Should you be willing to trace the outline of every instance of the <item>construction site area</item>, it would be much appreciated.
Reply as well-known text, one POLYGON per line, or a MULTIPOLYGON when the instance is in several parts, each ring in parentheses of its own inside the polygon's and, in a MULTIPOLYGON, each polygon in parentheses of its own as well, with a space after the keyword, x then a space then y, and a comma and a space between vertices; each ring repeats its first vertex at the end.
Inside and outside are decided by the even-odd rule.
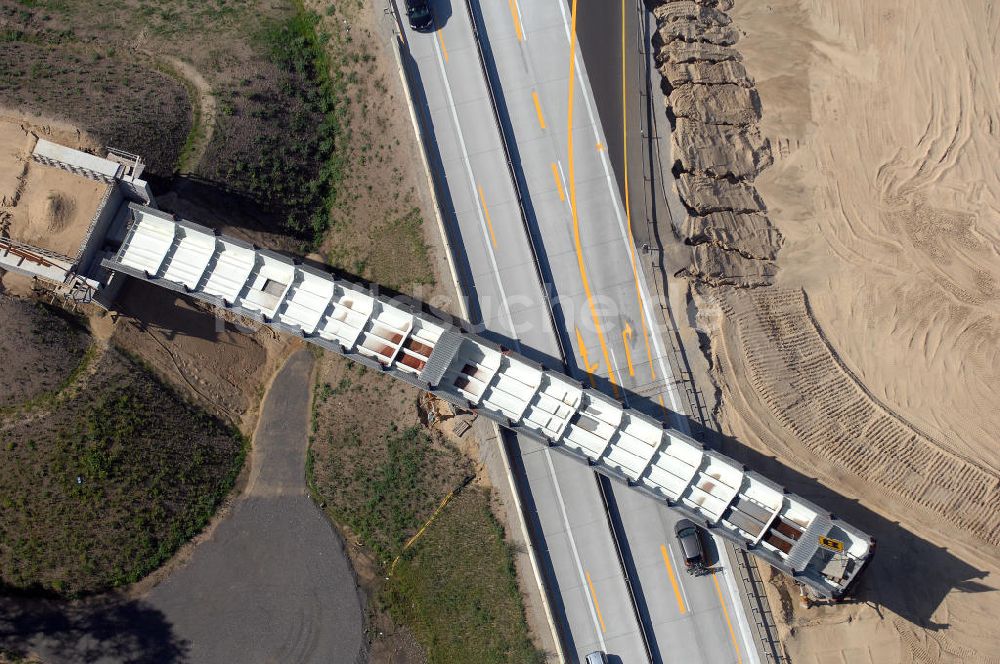
MULTIPOLYGON (((380 5, 208 6, 182 18, 189 35, 132 34, 134 15, 63 34, 58 22, 85 18, 78 6, 13 9, 0 2, 0 28, 11 27, 8 60, 33 55, 37 64, 0 75, 0 585, 0 662, 215 661, 239 650, 247 661, 524 662, 759 664, 995 664, 1000 482, 994 439, 998 181, 988 164, 992 91, 948 73, 990 60, 984 28, 999 17, 974 3, 942 19, 971 45, 963 52, 927 31, 912 8, 784 2, 763 8, 729 0, 447 2, 391 0, 380 5), (136 138, 117 106, 98 122, 82 67, 104 76, 121 66, 168 82, 150 114, 165 113, 156 147, 136 138), (215 31, 221 46, 188 58, 179 49, 215 31), (48 109, 61 84, 85 113, 48 109)), ((143 21, 166 27, 171 17, 146 10, 143 21)))

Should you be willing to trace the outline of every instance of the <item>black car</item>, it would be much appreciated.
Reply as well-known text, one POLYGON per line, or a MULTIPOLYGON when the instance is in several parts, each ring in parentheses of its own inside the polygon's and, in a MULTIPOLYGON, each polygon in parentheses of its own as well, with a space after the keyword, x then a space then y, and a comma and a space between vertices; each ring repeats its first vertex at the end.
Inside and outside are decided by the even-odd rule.
POLYGON ((704 568, 704 554, 699 534, 698 527, 691 521, 687 519, 682 519, 675 524, 675 533, 679 541, 684 559, 685 567, 690 571, 695 572, 704 568))
POLYGON ((417 31, 422 32, 430 31, 433 27, 433 16, 430 7, 429 0, 405 0, 406 12, 411 28, 417 31))

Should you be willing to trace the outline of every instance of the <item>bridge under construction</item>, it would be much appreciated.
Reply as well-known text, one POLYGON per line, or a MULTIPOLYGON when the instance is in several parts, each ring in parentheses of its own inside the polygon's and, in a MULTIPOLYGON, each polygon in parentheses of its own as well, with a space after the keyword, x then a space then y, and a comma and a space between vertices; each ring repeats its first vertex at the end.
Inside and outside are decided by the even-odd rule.
MULTIPOLYGON (((839 598, 846 594, 874 553, 874 540, 867 534, 729 458, 704 447, 694 439, 571 378, 461 328, 415 305, 390 298, 296 259, 257 247, 155 209, 149 191, 121 170, 114 177, 124 180, 117 209, 99 210, 77 258, 60 262, 59 279, 53 279, 51 256, 42 261, 24 260, 23 254, 43 256, 44 251, 19 244, 17 259, 2 265, 65 289, 66 285, 84 283, 96 302, 108 306, 125 278, 140 279, 258 321, 426 390, 462 409, 474 411, 585 462, 598 471, 660 501, 794 578, 821 597, 839 598)), ((67 168, 51 156, 72 160, 74 151, 53 152, 46 165, 67 168)))

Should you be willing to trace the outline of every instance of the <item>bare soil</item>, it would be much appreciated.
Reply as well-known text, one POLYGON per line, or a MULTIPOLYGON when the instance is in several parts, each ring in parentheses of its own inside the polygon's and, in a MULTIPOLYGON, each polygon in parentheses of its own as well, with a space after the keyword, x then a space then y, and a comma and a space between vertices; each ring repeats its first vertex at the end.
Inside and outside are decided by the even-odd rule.
POLYGON ((60 311, 55 311, 39 303, 0 294, 0 357, 3 361, 3 370, 0 374, 0 411, 15 405, 31 401, 56 391, 68 381, 81 361, 90 343, 89 336, 83 328, 81 321, 74 321, 60 311))
POLYGON ((296 346, 292 338, 280 336, 271 329, 253 321, 222 317, 207 306, 143 282, 132 281, 124 287, 116 305, 116 319, 112 340, 119 346, 136 354, 196 404, 236 425, 248 436, 254 430, 265 388, 273 375, 296 346))
MULTIPOLYGON (((185 87, 175 79, 156 69, 154 62, 141 54, 117 53, 113 46, 106 44, 85 45, 72 42, 60 42, 51 36, 41 36, 41 42, 8 41, 0 51, 0 104, 24 111, 57 115, 78 124, 105 144, 142 155, 153 173, 171 173, 191 125, 191 107, 185 87)), ((11 19, 4 17, 4 6, 0 3, 0 26, 11 19)))
MULTIPOLYGON (((53 132, 49 125, 33 123, 30 118, 0 114, 0 236, 40 247, 72 259, 77 256, 92 219, 109 189, 109 185, 82 177, 66 171, 31 161, 30 156, 39 136, 67 138, 65 130, 53 132)), ((85 147, 88 143, 87 138, 74 132, 69 141, 74 147, 85 147)))
POLYGON ((19 188, 30 158, 30 154, 36 141, 35 137, 17 127, 19 131, 15 131, 10 128, 5 118, 0 118, 0 206, 7 207, 14 206, 20 193, 19 188))
POLYGON ((330 231, 320 249, 329 264, 390 289, 406 292, 424 300, 430 300, 438 279, 434 269, 442 267, 447 275, 447 265, 434 264, 442 255, 433 253, 434 211, 429 202, 425 172, 406 105, 405 93, 393 55, 389 20, 378 3, 361 2, 325 3, 307 2, 322 18, 321 26, 332 36, 327 49, 338 72, 345 108, 343 141, 339 146, 344 158, 343 181, 332 211, 330 231))
MULTIPOLYGON (((759 92, 762 111, 757 145, 770 144, 775 164, 754 179, 761 206, 784 240, 767 288, 740 290, 708 278, 692 290, 697 310, 691 319, 702 340, 718 401, 717 415, 734 454, 874 535, 880 549, 857 589, 856 603, 802 609, 796 589, 783 580, 771 584, 772 605, 783 607, 782 639, 791 662, 997 662, 996 614, 1000 587, 1000 531, 996 506, 1000 493, 1000 461, 994 441, 997 424, 998 256, 1000 252, 999 181, 995 170, 996 46, 997 16, 986 1, 947 8, 938 4, 850 0, 840 3, 781 0, 767 3, 737 2, 730 13, 741 39, 725 52, 698 47, 702 56, 741 64, 759 92)), ((704 242, 753 248, 735 234, 705 233, 704 242)), ((718 152, 697 145, 690 157, 717 160, 718 152)), ((671 75, 715 76, 715 72, 670 71, 671 75)), ((674 2, 683 15, 692 3, 674 2)), ((751 155, 733 156, 736 168, 751 155)))
MULTIPOLYGON (((29 35, 29 43, 52 41, 134 57, 173 76, 200 100, 209 94, 216 103, 215 121, 198 117, 184 145, 169 146, 182 156, 204 152, 190 164, 191 173, 153 184, 161 207, 269 247, 301 251, 301 246, 282 233, 282 215, 260 204, 267 199, 249 178, 280 182, 296 159, 279 160, 284 170, 262 174, 254 155, 269 154, 268 145, 296 144, 303 127, 289 126, 287 109, 294 103, 286 88, 296 83, 276 66, 259 39, 263 32, 293 15, 285 3, 207 3, 177 11, 170 5, 152 7, 140 2, 77 4, 27 9, 0 0, 0 27, 11 26, 29 35), (210 137, 199 136, 197 127, 211 128, 210 137), (196 73, 209 86, 191 85, 196 73)), ((385 17, 376 3, 309 3, 321 16, 320 28, 331 35, 327 47, 332 79, 349 102, 344 109, 344 130, 335 143, 342 152, 342 175, 321 256, 345 271, 415 295, 453 313, 459 308, 449 280, 445 254, 433 218, 427 182, 392 52, 385 17)), ((115 325, 106 331, 119 344, 140 356, 177 389, 208 410, 251 431, 264 384, 290 345, 256 325, 246 337, 246 321, 218 321, 199 305, 135 283, 123 292, 115 325)), ((372 622, 373 628, 397 637, 375 643, 374 652, 390 653, 391 661, 424 661, 423 648, 384 612, 372 622)), ((385 396, 400 386, 380 386, 374 390, 361 434, 364 441, 385 434, 385 396)), ((356 555, 355 566, 361 577, 381 578, 379 564, 369 556, 356 555)), ((419 421, 415 395, 400 414, 399 423, 419 421)), ((466 452, 476 454, 471 431, 461 440, 466 452)), ((69 109, 61 109, 62 118, 76 119, 69 109)), ((470 463, 456 455, 458 469, 470 463)), ((305 134, 315 135, 315 126, 309 125, 305 134)), ((421 428, 434 441, 438 435, 421 428)))
POLYGON ((79 252, 91 221, 102 200, 112 185, 88 179, 61 169, 36 163, 29 163, 26 169, 22 181, 24 185, 16 206, 11 210, 7 228, 11 238, 49 250, 73 259, 79 252))

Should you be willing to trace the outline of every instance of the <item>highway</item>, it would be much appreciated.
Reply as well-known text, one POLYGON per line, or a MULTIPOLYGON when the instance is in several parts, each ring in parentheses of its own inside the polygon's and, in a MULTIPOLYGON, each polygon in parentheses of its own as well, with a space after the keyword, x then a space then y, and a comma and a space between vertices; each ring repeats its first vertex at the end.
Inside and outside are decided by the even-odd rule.
MULTIPOLYGON (((562 354, 522 217, 475 45, 471 21, 464 4, 439 2, 433 5, 439 28, 432 34, 417 34, 406 28, 407 49, 419 88, 412 91, 422 120, 432 167, 445 185, 439 188, 439 201, 453 247, 461 247, 454 257, 473 320, 483 334, 517 349, 546 365, 562 368, 562 354)), ((534 440, 519 438, 512 445, 522 493, 543 545, 547 575, 567 652, 575 660, 597 649, 616 653, 625 662, 647 662, 646 651, 594 473, 571 458, 552 452, 534 440)))
MULTIPOLYGON (((628 91, 622 85, 622 58, 606 57, 628 43, 623 27, 637 16, 631 4, 590 2, 573 17, 573 8, 555 0, 549 2, 475 3, 489 47, 518 153, 518 163, 530 201, 537 232, 560 305, 558 318, 574 356, 577 375, 596 374, 605 377, 604 390, 627 399, 632 406, 664 418, 684 411, 683 401, 672 387, 672 376, 645 282, 628 229, 631 219, 631 206, 624 203, 609 158, 611 144, 623 151, 630 123, 621 121, 628 91), (615 125, 621 128, 619 139, 612 144, 604 134, 575 29, 584 11, 595 13, 585 23, 597 28, 599 64, 606 65, 617 85, 608 85, 609 96, 618 99, 615 125), (575 49, 573 67, 569 68, 571 49, 575 49)), ((606 481, 621 531, 620 542, 631 571, 654 661, 735 662, 744 658, 728 587, 715 576, 691 578, 677 570, 673 531, 677 517, 668 509, 618 483, 606 481)), ((629 159, 623 158, 621 186, 629 181, 629 159)), ((686 428, 682 417, 671 424, 686 428)))
MULTIPOLYGON (((624 152, 632 122, 622 121, 634 91, 623 85, 626 36, 640 18, 633 6, 594 0, 578 7, 556 0, 471 2, 505 131, 526 214, 522 220, 483 77, 465 3, 434 3, 439 30, 430 35, 406 33, 424 97, 439 170, 446 183, 442 204, 456 247, 463 247, 465 264, 458 267, 485 329, 530 355, 552 367, 566 349, 568 370, 636 408, 665 419, 686 409, 673 384, 667 352, 631 235, 632 196, 643 188, 627 170, 637 160, 624 152), (582 54, 578 28, 583 27, 597 58, 603 98, 599 112, 582 54), (617 133, 608 140, 602 128, 602 116, 617 133), (549 292, 553 309, 539 304, 549 292), (613 165, 610 150, 620 153, 613 165)), ((678 518, 668 509, 622 485, 595 476, 588 468, 525 439, 514 444, 521 490, 547 558, 545 566, 568 656, 578 659, 598 648, 619 656, 623 662, 753 662, 725 572, 694 578, 679 569, 673 526, 678 518), (620 558, 600 489, 604 489, 621 552, 620 558), (633 582, 628 584, 622 572, 622 562, 633 582)), ((683 415, 671 423, 686 429, 683 415)))

